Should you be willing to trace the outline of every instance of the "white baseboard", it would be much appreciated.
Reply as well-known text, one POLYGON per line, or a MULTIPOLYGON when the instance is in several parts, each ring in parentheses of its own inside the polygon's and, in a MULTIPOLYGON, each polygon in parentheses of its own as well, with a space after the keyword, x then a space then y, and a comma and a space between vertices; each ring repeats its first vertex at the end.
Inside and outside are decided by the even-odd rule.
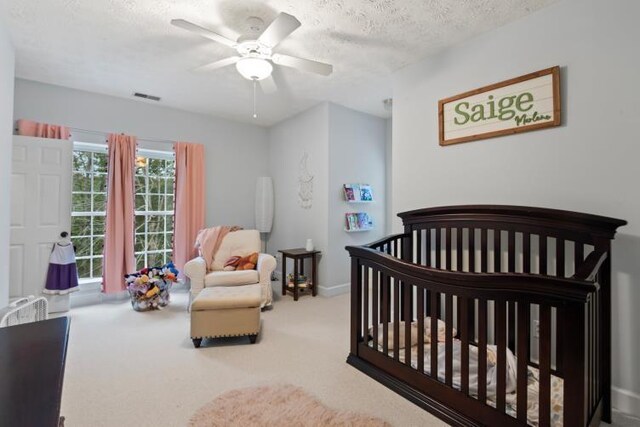
POLYGON ((345 284, 337 285, 332 287, 328 287, 318 286, 318 294, 324 297, 331 297, 347 293, 350 291, 351 283, 343 283, 345 284))
POLYGON ((612 405, 617 411, 640 418, 640 395, 631 391, 612 386, 612 405))

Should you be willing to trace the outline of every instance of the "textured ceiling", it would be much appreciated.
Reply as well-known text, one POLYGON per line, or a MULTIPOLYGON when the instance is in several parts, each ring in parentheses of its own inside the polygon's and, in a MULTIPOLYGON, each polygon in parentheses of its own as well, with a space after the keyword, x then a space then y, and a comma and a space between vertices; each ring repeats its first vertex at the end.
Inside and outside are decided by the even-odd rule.
POLYGON ((161 96, 163 105, 269 126, 325 99, 365 112, 385 116, 382 100, 392 96, 390 81, 391 72, 462 40, 512 21, 555 1, 550 0, 152 0, 0 0, 17 52, 17 77, 122 97, 130 97, 134 91, 161 96), (190 70, 200 65, 233 55, 234 50, 171 26, 168 22, 173 18, 184 18, 234 38, 246 32, 246 17, 258 16, 268 23, 281 11, 293 14, 303 25, 277 47, 275 51, 334 64, 334 73, 328 78, 277 66, 273 76, 281 90, 271 95, 258 94, 259 119, 251 118, 252 84, 240 76, 233 66, 207 73, 195 73, 190 70))

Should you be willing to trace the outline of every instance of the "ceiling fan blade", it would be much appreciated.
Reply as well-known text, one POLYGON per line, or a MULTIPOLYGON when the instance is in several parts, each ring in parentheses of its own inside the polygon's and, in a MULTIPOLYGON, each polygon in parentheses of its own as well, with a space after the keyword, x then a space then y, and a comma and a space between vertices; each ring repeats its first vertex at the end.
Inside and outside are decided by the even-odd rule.
POLYGON ((299 27, 301 26, 300 21, 292 15, 282 12, 276 18, 259 37, 258 41, 263 44, 270 47, 274 47, 277 45, 299 27))
POLYGON ((304 59, 287 55, 277 54, 273 54, 272 57, 273 62, 277 64, 319 74, 326 76, 330 75, 333 71, 333 67, 332 65, 306 59, 304 59))
POLYGON ((197 67, 192 71, 203 72, 210 71, 225 67, 226 66, 233 65, 241 59, 239 56, 233 56, 228 58, 227 58, 197 67))
POLYGON ((225 45, 234 48, 237 44, 237 42, 230 39, 205 28, 202 27, 182 19, 171 19, 171 24, 175 26, 197 34, 201 36, 225 45))
POLYGON ((272 75, 268 77, 259 81, 259 83, 262 89, 265 94, 270 94, 275 92, 279 89, 278 88, 272 75))

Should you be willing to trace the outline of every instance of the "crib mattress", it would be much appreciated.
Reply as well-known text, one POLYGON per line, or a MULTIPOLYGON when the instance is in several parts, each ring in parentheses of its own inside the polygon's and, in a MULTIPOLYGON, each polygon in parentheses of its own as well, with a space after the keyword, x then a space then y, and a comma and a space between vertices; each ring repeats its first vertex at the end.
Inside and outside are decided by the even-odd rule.
MULTIPOLYGON (((536 367, 528 366, 527 413, 528 424, 535 427, 539 426, 539 371, 536 367)), ((563 379, 553 375, 551 377, 551 404, 550 425, 556 427, 561 427, 563 424, 563 379)), ((517 417, 517 393, 514 391, 506 394, 506 405, 505 412, 512 417, 517 417)), ((430 374, 430 344, 424 345, 424 365, 425 373, 430 374)), ((454 381, 452 382, 454 388, 460 389, 460 375, 459 364, 453 363, 454 372, 453 373, 454 381)), ((471 365, 470 370, 470 395, 476 399, 477 384, 472 384, 471 373, 475 370, 477 373, 477 367, 471 365)), ((411 364, 412 368, 417 370, 417 359, 418 361, 417 347, 413 346, 411 350, 411 364)), ((489 386, 487 404, 493 407, 496 407, 495 398, 495 388, 493 396, 489 391, 489 386)), ((444 358, 445 349, 445 345, 438 345, 439 359, 444 358)), ((405 351, 401 348, 399 358, 401 363, 405 363, 405 351)), ((440 381, 444 382, 444 373, 439 371, 438 376, 440 381)), ((393 357, 394 353, 391 349, 388 353, 389 357, 393 357)), ((454 344, 459 344, 459 340, 454 339, 454 344)), ((372 341, 370 341, 368 346, 373 347, 372 341)), ((378 351, 383 352, 380 346, 378 351)), ((514 355, 512 360, 517 360, 514 355)), ((440 367, 442 365, 439 360, 440 367)), ((470 346, 470 349, 475 347, 470 346)))

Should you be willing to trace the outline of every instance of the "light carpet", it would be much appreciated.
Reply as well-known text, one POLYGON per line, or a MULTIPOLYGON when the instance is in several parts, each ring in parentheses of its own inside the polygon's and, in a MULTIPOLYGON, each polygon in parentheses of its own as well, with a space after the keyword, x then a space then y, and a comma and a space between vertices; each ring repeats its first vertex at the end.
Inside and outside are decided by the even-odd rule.
MULTIPOLYGON (((172 292, 172 304, 162 311, 135 313, 128 301, 72 309, 69 344, 61 412, 66 418, 66 427, 135 426, 186 426, 194 413, 221 394, 234 389, 287 383, 301 387, 330 408, 364 414, 384 420, 396 426, 444 426, 441 421, 345 363, 349 347, 349 294, 331 298, 303 296, 295 303, 291 297, 280 297, 274 304, 274 309, 262 313, 262 330, 257 343, 250 345, 245 337, 203 342, 203 347, 195 350, 189 337, 188 293, 172 292)), ((613 426, 637 426, 637 420, 624 418, 616 413, 613 426)))
POLYGON ((391 427, 388 423, 372 417, 347 411, 338 411, 328 408, 301 388, 290 385, 280 385, 240 389, 229 391, 218 397, 212 402, 199 410, 192 418, 190 422, 190 427, 238 427, 251 426, 260 427, 283 426, 320 427, 391 427))
POLYGON ((444 426, 442 422, 352 367, 345 362, 349 350, 349 294, 331 298, 304 296, 294 303, 291 297, 280 297, 271 310, 262 313, 262 329, 257 344, 249 344, 246 337, 204 341, 201 348, 195 350, 189 337, 189 315, 186 311, 188 295, 185 291, 172 293, 172 304, 162 311, 134 312, 128 302, 111 303, 72 309, 69 345, 61 414, 66 416, 66 427, 121 426, 186 426, 197 410, 224 392, 240 388, 275 385, 286 383, 301 387, 330 408, 364 414, 384 420, 396 426, 444 426))

